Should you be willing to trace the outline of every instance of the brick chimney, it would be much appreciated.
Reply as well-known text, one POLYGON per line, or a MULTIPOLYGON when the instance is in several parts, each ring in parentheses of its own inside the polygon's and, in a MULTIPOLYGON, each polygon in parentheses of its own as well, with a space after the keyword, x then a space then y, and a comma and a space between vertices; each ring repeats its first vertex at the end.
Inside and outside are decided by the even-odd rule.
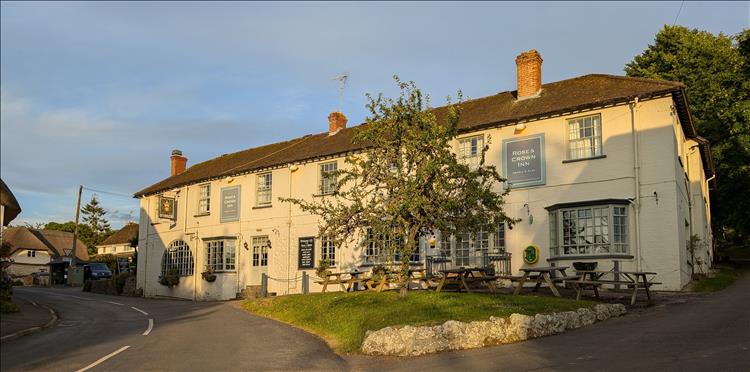
POLYGON ((540 54, 535 49, 521 53, 516 57, 517 73, 517 100, 535 97, 539 95, 541 91, 541 66, 543 61, 540 54))
POLYGON ((182 155, 182 151, 176 149, 172 151, 171 160, 171 177, 182 173, 186 170, 187 158, 182 155))
POLYGON ((329 135, 334 135, 340 130, 346 128, 347 120, 346 116, 340 112, 333 112, 328 116, 329 122, 329 135))

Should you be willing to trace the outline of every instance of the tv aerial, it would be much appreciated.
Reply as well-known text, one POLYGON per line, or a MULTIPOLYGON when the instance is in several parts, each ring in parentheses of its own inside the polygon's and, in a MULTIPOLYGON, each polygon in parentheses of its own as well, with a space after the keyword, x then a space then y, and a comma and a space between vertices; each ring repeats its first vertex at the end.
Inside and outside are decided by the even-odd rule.
POLYGON ((349 77, 348 73, 344 72, 343 74, 335 77, 331 80, 337 80, 339 83, 339 106, 338 111, 341 111, 343 106, 343 93, 346 86, 347 81, 349 77))

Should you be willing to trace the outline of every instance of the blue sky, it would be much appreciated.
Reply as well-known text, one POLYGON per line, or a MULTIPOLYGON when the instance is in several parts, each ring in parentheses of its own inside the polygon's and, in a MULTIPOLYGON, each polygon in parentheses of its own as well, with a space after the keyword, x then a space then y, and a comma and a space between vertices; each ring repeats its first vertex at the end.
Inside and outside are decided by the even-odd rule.
MULTIPOLYGON (((665 24, 673 24, 681 2, 638 3, 454 3, 450 2, 388 3, 256 3, 142 2, 124 3, 1 2, 0 7, 0 176, 13 190, 24 210, 14 224, 73 220, 75 211, 75 197, 78 184, 127 196, 168 176, 170 150, 180 148, 189 159, 189 165, 234 151, 327 130, 327 114, 340 107, 354 125, 365 118, 365 92, 395 94, 392 74, 415 82, 439 104, 460 89, 469 99, 515 89, 515 55, 525 50, 535 48, 544 56, 543 82, 550 82, 591 73, 623 74, 623 66, 652 42, 655 34, 665 24), (335 76, 345 72, 350 76, 341 101, 335 76)), ((749 26, 750 10, 748 2, 685 2, 676 24, 732 35, 749 26)), ((137 201, 129 197, 98 193, 114 227, 137 218, 137 201)), ((92 191, 84 192, 84 202, 91 198, 92 191)))

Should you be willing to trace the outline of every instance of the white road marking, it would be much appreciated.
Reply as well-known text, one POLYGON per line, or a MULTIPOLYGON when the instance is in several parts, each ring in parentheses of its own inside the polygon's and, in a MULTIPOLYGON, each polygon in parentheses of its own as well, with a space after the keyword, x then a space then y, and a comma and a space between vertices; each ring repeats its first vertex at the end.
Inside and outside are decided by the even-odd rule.
POLYGON ((148 319, 148 327, 144 333, 141 335, 146 336, 152 331, 154 322, 152 318, 148 319))
POLYGON ((149 315, 148 313, 142 310, 135 307, 130 306, 132 307, 131 308, 145 315, 149 315))
POLYGON ((130 347, 131 346, 127 345, 101 358, 89 365, 74 372, 82 372, 90 369, 102 363, 108 359, 124 351, 130 347))
POLYGON ((105 302, 116 305, 120 306, 124 306, 124 304, 112 301, 103 301, 105 302))

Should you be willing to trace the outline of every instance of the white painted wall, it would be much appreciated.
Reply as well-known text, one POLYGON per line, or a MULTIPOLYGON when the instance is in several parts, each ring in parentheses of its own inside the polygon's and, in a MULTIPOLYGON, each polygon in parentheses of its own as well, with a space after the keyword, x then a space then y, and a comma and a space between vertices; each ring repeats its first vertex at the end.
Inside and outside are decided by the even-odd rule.
MULTIPOLYGON (((676 116, 672 115, 672 98, 666 97, 641 102, 632 114, 630 106, 622 105, 530 122, 522 133, 516 134, 513 127, 495 128, 481 131, 489 145, 487 160, 502 170, 502 140, 544 133, 546 158, 546 185, 513 189, 507 198, 506 212, 511 216, 524 219, 512 230, 506 230, 506 247, 513 256, 512 268, 516 270, 523 265, 521 252, 527 245, 538 245, 541 255, 538 266, 550 265, 548 212, 544 208, 554 204, 605 199, 635 199, 635 181, 634 155, 631 119, 635 122, 639 152, 640 212, 632 204, 629 208, 629 258, 620 257, 622 270, 641 270, 658 272, 657 280, 665 283, 660 289, 678 290, 689 281, 685 244, 687 235, 683 220, 690 220, 687 189, 683 180, 685 171, 678 161, 678 154, 684 154, 685 144, 676 116), (566 118, 601 113, 604 152, 606 158, 563 163, 566 158, 566 118), (636 213, 640 215, 640 268, 637 262, 635 224, 636 213)), ((300 281, 285 282, 302 274, 297 268, 297 238, 318 235, 317 218, 303 213, 297 207, 278 201, 278 197, 312 198, 317 194, 319 165, 331 159, 300 164, 293 174, 288 167, 273 168, 273 202, 271 208, 255 208, 256 174, 247 174, 211 181, 211 211, 209 215, 197 215, 199 184, 182 187, 163 193, 177 199, 177 220, 164 220, 157 217, 158 194, 141 198, 138 282, 146 296, 171 296, 201 300, 231 298, 245 286, 258 284, 258 269, 251 266, 253 236, 267 235, 272 243, 267 271, 270 277, 269 290, 279 294, 300 293, 300 281), (171 289, 157 284, 164 249, 177 238, 189 244, 195 260, 194 275, 182 278, 179 286, 171 289), (237 239, 236 272, 219 274, 215 283, 208 283, 199 277, 206 264, 203 240, 221 236, 231 236, 237 239), (221 223, 219 217, 221 187, 241 186, 240 222, 221 223)), ((337 248, 338 270, 348 270, 358 267, 363 249, 354 245, 337 248)), ((693 190, 701 193, 700 199, 708 198, 701 166, 691 167, 693 190)), ((693 224, 706 231, 708 202, 693 212, 693 224)), ((611 269, 612 259, 598 259, 601 269, 611 269)), ((315 247, 316 263, 322 253, 318 238, 315 247)), ((580 259, 553 261, 556 265, 567 265, 580 259)), ((311 291, 321 290, 319 286, 311 283, 311 291)), ((343 158, 338 158, 338 167, 344 167, 343 158)))

